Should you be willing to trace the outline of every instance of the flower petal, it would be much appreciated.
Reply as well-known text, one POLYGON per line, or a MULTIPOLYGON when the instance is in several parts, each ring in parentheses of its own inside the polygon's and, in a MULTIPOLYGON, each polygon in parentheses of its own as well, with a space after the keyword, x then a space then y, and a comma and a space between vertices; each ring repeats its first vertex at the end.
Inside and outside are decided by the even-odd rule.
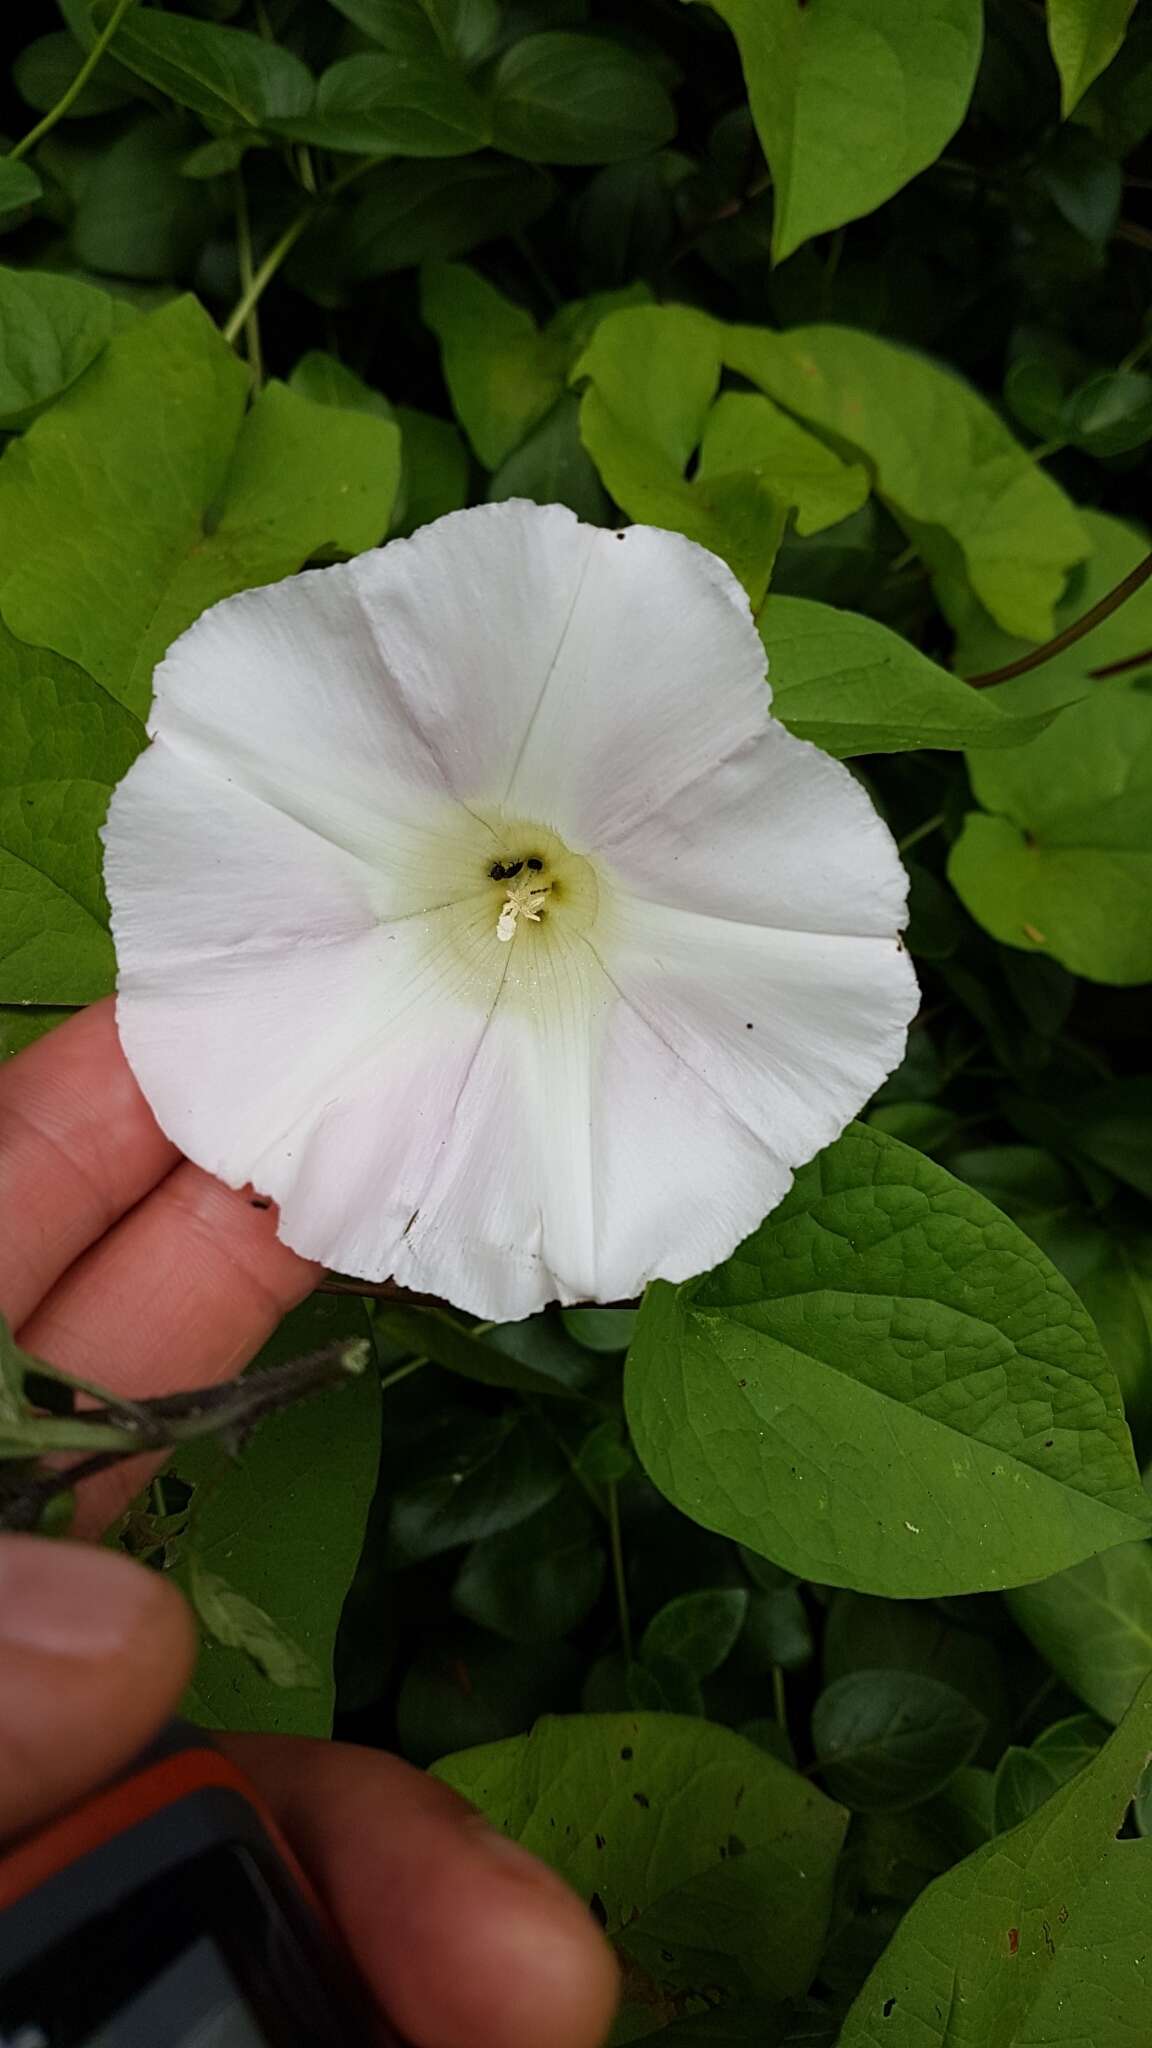
MULTIPOLYGON (((444 776, 392 686, 347 563, 228 598, 208 610, 170 649, 157 670, 150 730, 190 761, 251 793, 390 873, 397 887, 392 903, 400 913, 427 900, 427 862, 436 860, 459 813, 444 776)), ((477 860, 494 843, 491 831, 476 824, 477 860)))
POLYGON ((907 880, 892 837, 859 784, 846 767, 768 718, 756 739, 673 793, 642 820, 623 819, 607 827, 596 849, 621 891, 722 919, 790 931, 894 938, 906 920, 907 880))
POLYGON ((493 942, 487 898, 481 915, 459 907, 391 922, 380 919, 380 881, 370 868, 253 796, 205 774, 157 741, 115 792, 106 829, 107 873, 120 966, 118 1022, 127 1057, 163 1129, 193 1160, 234 1186, 250 1182, 282 1204, 285 1241, 345 1270, 386 1277, 443 1144, 507 967, 507 952, 493 942))
POLYGON ((594 846, 606 827, 640 819, 672 792, 763 731, 768 707, 764 655, 743 591, 719 558, 682 536, 640 525, 619 533, 583 525, 563 508, 508 501, 450 516, 351 565, 387 671, 453 789, 462 797, 552 826, 578 852, 594 846))

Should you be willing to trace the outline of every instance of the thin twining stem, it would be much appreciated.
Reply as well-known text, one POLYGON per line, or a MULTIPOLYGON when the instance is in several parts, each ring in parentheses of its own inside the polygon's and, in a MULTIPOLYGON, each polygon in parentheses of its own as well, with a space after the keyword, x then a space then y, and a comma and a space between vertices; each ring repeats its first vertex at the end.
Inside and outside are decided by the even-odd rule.
MULTIPOLYGON (((965 678, 974 688, 984 688, 1007 681, 1042 666, 1076 643, 1123 606, 1152 576, 1152 552, 1118 584, 1083 615, 1047 642, 1000 668, 965 678)), ((1115 665, 1121 668, 1129 663, 1115 665)))
POLYGON ((44 116, 42 120, 7 153, 7 161, 18 161, 29 153, 57 124, 68 112, 77 99, 108 48, 122 21, 135 0, 117 0, 116 7, 69 86, 59 100, 44 116))

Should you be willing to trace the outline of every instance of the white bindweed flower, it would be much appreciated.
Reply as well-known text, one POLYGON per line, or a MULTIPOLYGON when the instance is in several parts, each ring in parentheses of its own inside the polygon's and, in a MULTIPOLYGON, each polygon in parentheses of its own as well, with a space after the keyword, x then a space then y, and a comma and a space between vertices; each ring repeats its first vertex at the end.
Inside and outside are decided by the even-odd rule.
POLYGON ((794 1168, 832 1140, 901 1058, 918 990, 899 940, 907 886, 891 837, 850 772, 770 718, 763 651, 743 592, 720 560, 677 534, 636 525, 619 534, 582 524, 565 508, 510 501, 451 515, 374 553, 218 603, 175 643, 158 669, 150 745, 115 792, 106 831, 106 874, 119 961, 119 1030, 130 1063, 163 1129, 191 1159, 236 1187, 250 1182, 280 1204, 280 1236, 299 1252, 349 1274, 397 1281, 495 1319, 521 1318, 551 1299, 630 1299, 654 1276, 684 1279, 723 1259, 785 1194, 794 1168))

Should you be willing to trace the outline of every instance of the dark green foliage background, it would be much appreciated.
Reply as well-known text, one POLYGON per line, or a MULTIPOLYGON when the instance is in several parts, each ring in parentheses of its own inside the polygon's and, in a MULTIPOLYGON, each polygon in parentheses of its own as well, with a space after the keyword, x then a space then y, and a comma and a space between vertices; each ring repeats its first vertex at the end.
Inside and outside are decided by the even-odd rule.
MULTIPOLYGON (((1139 1471, 1152 1457, 1152 583, 1082 641, 1022 677, 976 693, 957 679, 1008 664, 1081 616, 1145 557, 1152 420, 1152 0, 874 0, 254 0, 132 7, 70 115, 0 173, 0 1057, 113 985, 94 834, 110 788, 140 745, 151 661, 212 597, 400 534, 456 505, 516 495, 568 503, 589 521, 673 524, 728 557, 758 608, 780 717, 859 772, 906 854, 922 1007, 904 1064, 783 1208, 718 1274, 631 1308, 556 1312, 495 1331, 430 1307, 326 1293, 288 1318, 276 1357, 368 1333, 384 1379, 378 1477, 374 1379, 269 1422, 235 1468, 198 1447, 126 1521, 122 1540, 187 1585, 206 1625, 193 1711, 224 1724, 338 1732, 433 1763, 573 1877, 621 1947, 629 1984, 620 2042, 665 2032, 672 2043, 1132 2042, 1152 2010, 1147 1941, 1152 1573, 1139 1471), (158 644, 63 573, 76 536, 96 593, 156 544, 172 507, 149 471, 160 420, 179 419, 204 461, 204 556, 167 584, 158 644), (793 1293, 803 1263, 818 1303, 798 1338, 793 1293), (92 297, 52 299, 48 275, 79 280, 92 297), (828 1230, 853 1250, 823 1266, 828 1230)), ((20 2, 1 21, 0 152, 58 102, 113 7, 20 2)))

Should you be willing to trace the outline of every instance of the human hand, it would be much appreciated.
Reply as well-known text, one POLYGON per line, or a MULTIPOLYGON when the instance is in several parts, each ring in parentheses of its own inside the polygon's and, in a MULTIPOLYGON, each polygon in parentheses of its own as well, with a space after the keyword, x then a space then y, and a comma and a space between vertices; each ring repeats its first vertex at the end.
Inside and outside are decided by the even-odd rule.
MULTIPOLYGON (((274 1213, 188 1164, 161 1135, 120 1053, 111 1002, 75 1017, 0 1069, 0 1304, 24 1348, 67 1371, 133 1395, 153 1395, 234 1376, 321 1274, 276 1240, 274 1213)), ((585 1909, 550 1871, 492 1830, 449 1789, 390 1756, 340 1745, 248 1736, 224 1738, 229 1751, 261 1792, 343 1931, 365 1978, 414 2048, 540 2048, 597 2048, 610 2022, 617 1980, 610 1952, 585 1909)), ((174 1710, 191 1668, 195 1638, 185 1605, 162 1577, 110 1552, 22 1536, 0 1537, 0 1839, 37 1825, 129 1763, 174 1710)), ((107 1515, 120 1503, 105 1492, 100 1504, 107 1515)))

